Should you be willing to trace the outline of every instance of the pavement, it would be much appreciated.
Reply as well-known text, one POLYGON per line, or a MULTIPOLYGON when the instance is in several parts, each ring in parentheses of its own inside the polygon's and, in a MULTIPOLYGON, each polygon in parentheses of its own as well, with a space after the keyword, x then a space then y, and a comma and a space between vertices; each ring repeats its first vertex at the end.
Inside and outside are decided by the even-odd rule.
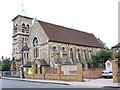
POLYGON ((110 88, 108 87, 112 88, 112 87, 116 88, 120 88, 120 83, 113 83, 113 80, 111 79, 106 79, 102 78, 98 79, 84 79, 84 82, 70 81, 65 81, 51 80, 47 80, 33 79, 25 79, 19 78, 5 77, 0 77, 3 79, 15 80, 26 81, 30 82, 43 83, 49 83, 56 84, 71 85, 75 85, 80 86, 84 88, 110 88))

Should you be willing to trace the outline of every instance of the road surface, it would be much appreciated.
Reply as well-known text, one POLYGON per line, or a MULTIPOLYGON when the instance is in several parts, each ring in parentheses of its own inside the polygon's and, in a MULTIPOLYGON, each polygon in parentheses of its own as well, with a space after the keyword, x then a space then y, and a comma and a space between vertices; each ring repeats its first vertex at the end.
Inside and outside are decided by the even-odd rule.
POLYGON ((2 84, 2 88, 80 88, 80 86, 64 85, 60 84, 44 83, 40 82, 42 83, 33 82, 21 81, 14 80, 0 79, 0 83, 2 84))

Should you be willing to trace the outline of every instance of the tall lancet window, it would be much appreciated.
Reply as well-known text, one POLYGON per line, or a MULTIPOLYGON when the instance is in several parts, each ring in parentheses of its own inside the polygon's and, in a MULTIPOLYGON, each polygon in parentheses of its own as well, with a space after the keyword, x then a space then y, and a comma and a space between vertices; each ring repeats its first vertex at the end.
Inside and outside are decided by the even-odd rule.
POLYGON ((86 49, 85 51, 84 49, 84 55, 86 62, 87 60, 86 49))
POLYGON ((18 25, 16 23, 13 28, 14 32, 15 35, 17 33, 17 29, 18 25))
POLYGON ((71 62, 75 61, 73 59, 73 50, 74 49, 70 48, 70 59, 73 61, 71 62))
POLYGON ((89 58, 91 62, 91 55, 92 53, 90 49, 89 54, 89 58))
POLYGON ((29 24, 27 24, 26 27, 26 33, 29 33, 29 24))
POLYGON ((38 43, 38 39, 35 37, 33 41, 34 53, 34 58, 40 57, 39 56, 39 52, 38 43))
POLYGON ((78 62, 82 62, 81 61, 80 49, 77 49, 77 54, 78 62))
POLYGON ((22 23, 22 33, 26 32, 25 31, 25 25, 26 24, 22 23))

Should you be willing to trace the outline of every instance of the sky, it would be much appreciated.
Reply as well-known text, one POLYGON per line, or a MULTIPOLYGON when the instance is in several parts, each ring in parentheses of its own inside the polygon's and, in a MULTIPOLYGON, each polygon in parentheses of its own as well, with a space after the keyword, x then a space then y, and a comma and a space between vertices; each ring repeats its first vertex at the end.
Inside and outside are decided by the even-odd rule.
POLYGON ((118 1, 120 1, 120 0, 0 0, 0 43, 0 57, 4 56, 5 57, 12 57, 12 34, 13 30, 12 29, 13 25, 12 20, 15 16, 17 16, 22 9, 24 9, 26 13, 28 13, 30 16, 35 17, 39 20, 55 24, 67 27, 94 34, 97 38, 99 38, 110 48, 118 43, 118 1), (22 6, 23 3, 23 8, 22 6))

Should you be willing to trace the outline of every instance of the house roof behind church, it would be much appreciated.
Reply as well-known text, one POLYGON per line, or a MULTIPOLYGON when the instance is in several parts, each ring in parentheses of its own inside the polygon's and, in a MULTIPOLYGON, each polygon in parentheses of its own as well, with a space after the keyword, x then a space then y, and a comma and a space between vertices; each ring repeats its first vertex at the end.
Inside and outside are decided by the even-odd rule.
POLYGON ((93 34, 88 33, 80 31, 73 29, 67 28, 62 26, 56 25, 49 23, 41 21, 38 20, 40 24, 46 33, 49 38, 50 41, 53 41, 60 42, 73 44, 85 46, 94 47, 104 48, 104 47, 93 34))
POLYGON ((118 43, 118 44, 112 47, 112 48, 116 48, 120 47, 120 43, 118 43))

